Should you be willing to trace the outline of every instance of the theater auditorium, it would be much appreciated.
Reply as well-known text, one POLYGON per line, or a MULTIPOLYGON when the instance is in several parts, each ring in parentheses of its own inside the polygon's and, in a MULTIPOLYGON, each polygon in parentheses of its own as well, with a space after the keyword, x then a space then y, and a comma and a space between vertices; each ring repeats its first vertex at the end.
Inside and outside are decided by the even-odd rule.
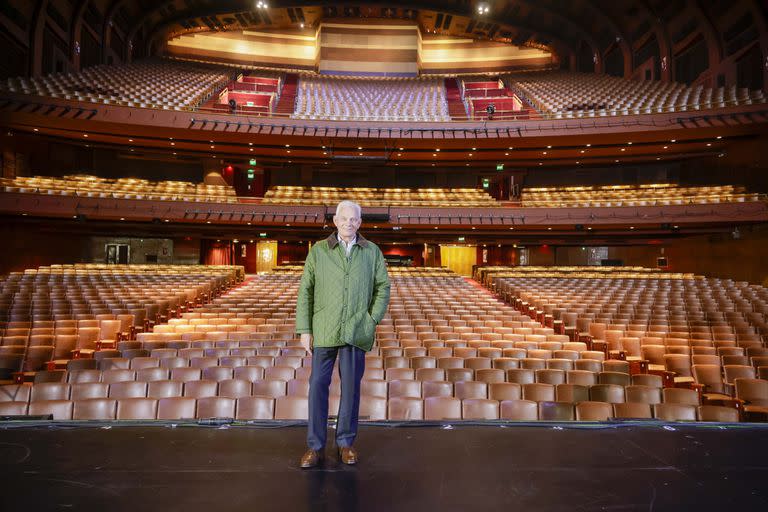
POLYGON ((297 2, 277 0, 7 0, 0 2, 0 465, 1 510, 283 510, 289 511, 532 510, 766 510, 768 503, 768 6, 760 0, 443 0, 439 2, 297 2), (306 448, 313 357, 297 331, 297 303, 309 251, 335 236, 336 205, 349 199, 362 206, 360 233, 382 252, 391 289, 387 312, 373 323, 374 347, 364 355, 355 466, 338 459, 332 438, 343 415, 341 369, 330 378, 327 457, 316 467, 301 470, 298 459, 306 448))

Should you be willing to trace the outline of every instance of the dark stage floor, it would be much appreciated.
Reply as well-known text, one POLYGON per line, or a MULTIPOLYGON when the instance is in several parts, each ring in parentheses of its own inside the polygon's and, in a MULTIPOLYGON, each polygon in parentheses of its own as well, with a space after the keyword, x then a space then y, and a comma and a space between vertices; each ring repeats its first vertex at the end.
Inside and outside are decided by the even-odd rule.
POLYGON ((363 425, 357 442, 362 461, 356 467, 341 466, 330 448, 323 469, 301 471, 296 464, 304 448, 305 427, 226 426, 101 425, 42 427, 0 423, 0 510, 197 511, 249 510, 324 511, 589 511, 714 510, 737 511, 768 510, 768 426, 671 425, 655 424, 587 425, 575 424, 411 426, 363 425))

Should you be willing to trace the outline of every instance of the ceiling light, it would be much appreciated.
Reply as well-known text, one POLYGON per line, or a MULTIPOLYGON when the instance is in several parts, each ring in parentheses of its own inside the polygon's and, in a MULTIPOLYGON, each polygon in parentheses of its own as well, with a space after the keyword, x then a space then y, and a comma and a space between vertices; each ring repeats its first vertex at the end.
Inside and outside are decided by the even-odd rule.
POLYGON ((88 138, 88 134, 86 134, 82 135, 86 138, 88 138))
POLYGON ((478 148, 474 147, 472 149, 473 151, 477 151, 475 150, 478 148))
POLYGON ((716 139, 720 140, 721 138, 722 140, 722 136, 717 136, 716 139))
POLYGON ((550 145, 548 145, 547 148, 550 149, 553 147, 550 145))
POLYGON ((589 144, 586 144, 586 147, 591 147, 591 143, 587 143, 589 144))
POLYGON ((668 149, 668 146, 663 146, 663 149, 668 149))
POLYGON ((622 153, 623 152, 627 150, 625 148, 621 148, 622 153))
POLYGON ((671 141, 669 142, 675 143, 676 141, 676 139, 671 139, 671 141))
POLYGON ((33 130, 34 132, 38 132, 39 131, 38 128, 34 128, 33 130))

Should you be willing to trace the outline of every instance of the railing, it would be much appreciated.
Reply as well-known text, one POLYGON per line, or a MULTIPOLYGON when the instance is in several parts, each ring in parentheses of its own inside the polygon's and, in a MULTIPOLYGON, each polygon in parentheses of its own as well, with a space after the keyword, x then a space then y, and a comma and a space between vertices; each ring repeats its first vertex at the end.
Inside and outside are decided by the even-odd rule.
MULTIPOLYGON (((701 122, 708 126, 713 121, 734 121, 739 124, 759 123, 768 113, 766 102, 722 112, 710 110, 698 114, 682 113, 678 116, 600 116, 586 117, 578 120, 558 117, 558 113, 538 113, 536 119, 530 119, 528 112, 509 116, 505 119, 479 120, 474 119, 443 121, 395 118, 387 119, 367 119, 351 117, 340 119, 317 119, 295 118, 292 114, 260 113, 241 115, 207 109, 195 109, 183 107, 133 106, 132 111, 179 113, 192 114, 188 120, 188 129, 223 131, 234 125, 239 133, 318 136, 369 137, 427 137, 497 138, 522 137, 530 131, 539 134, 579 128, 610 129, 640 127, 644 129, 680 127, 701 122), (361 123, 355 126, 349 123, 361 123)), ((101 113, 114 118, 115 106, 91 102, 68 103, 53 98, 16 96, 0 92, 0 109, 7 116, 15 112, 28 114, 33 113, 70 119, 91 119, 101 113)))
POLYGON ((529 208, 586 208, 617 207, 659 206, 705 204, 734 203, 768 201, 768 195, 760 193, 746 193, 740 194, 685 196, 659 197, 633 197, 609 199, 561 200, 550 200, 522 199, 516 202, 518 207, 529 208), (634 204, 623 204, 625 203, 636 203, 634 204), (646 204, 636 204, 641 202, 646 204))

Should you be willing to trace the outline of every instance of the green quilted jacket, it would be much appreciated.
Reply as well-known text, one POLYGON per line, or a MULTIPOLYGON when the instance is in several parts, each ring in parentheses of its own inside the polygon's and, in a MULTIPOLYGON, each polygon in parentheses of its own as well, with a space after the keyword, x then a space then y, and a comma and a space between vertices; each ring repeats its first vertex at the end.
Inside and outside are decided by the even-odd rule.
POLYGON ((372 348, 376 326, 385 315, 389 303, 390 285, 385 261, 382 252, 376 245, 357 234, 357 242, 352 248, 349 260, 336 235, 332 234, 312 247, 306 259, 298 294, 296 316, 296 330, 298 334, 309 333, 313 335, 315 347, 331 347, 351 344, 368 352, 372 348))

